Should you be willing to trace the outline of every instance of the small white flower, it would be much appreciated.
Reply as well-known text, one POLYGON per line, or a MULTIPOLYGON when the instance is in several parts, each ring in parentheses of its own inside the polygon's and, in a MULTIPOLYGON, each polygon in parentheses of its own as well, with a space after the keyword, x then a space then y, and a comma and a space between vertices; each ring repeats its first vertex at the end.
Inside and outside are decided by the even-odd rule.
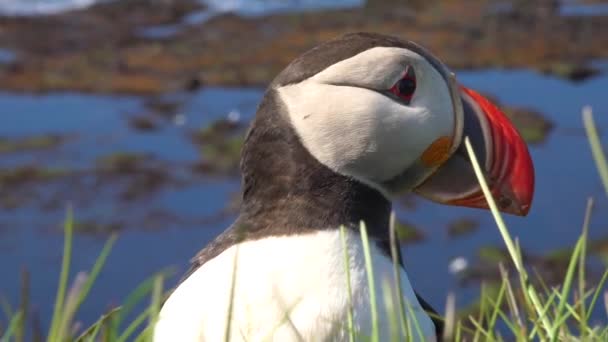
POLYGON ((182 126, 186 123, 187 119, 185 115, 183 114, 177 114, 173 117, 173 121, 176 126, 182 126))
POLYGON ((467 269, 468 265, 468 261, 463 257, 456 257, 449 263, 448 268, 449 272, 453 274, 457 274, 467 269))
POLYGON ((239 111, 234 109, 227 114, 227 120, 232 123, 236 123, 240 121, 241 115, 239 111))

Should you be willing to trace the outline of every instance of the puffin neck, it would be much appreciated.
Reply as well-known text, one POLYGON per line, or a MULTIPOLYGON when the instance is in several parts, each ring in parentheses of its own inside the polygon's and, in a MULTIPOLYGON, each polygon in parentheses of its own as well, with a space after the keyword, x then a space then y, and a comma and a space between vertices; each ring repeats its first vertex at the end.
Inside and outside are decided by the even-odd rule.
POLYGON ((237 225, 242 229, 246 239, 274 235, 303 234, 320 230, 338 229, 341 225, 358 231, 360 221, 365 222, 371 237, 384 241, 388 240, 391 203, 378 191, 353 178, 336 173, 315 159, 303 145, 292 126, 275 91, 269 90, 262 101, 248 134, 243 148, 241 162, 243 190, 243 201, 241 213, 237 225))

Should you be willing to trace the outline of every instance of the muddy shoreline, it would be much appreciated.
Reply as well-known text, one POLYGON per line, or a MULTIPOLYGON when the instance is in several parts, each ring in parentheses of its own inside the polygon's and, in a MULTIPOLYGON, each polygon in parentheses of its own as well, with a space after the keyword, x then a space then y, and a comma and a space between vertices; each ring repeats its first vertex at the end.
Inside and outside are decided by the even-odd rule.
POLYGON ((193 90, 205 85, 224 86, 264 86, 297 55, 319 43, 348 32, 359 31, 373 31, 400 36, 421 43, 454 69, 495 68, 531 68, 574 80, 582 80, 596 73, 586 62, 608 57, 608 16, 561 16, 558 9, 544 1, 533 7, 515 0, 498 3, 492 0, 411 2, 409 7, 384 1, 373 1, 364 8, 329 10, 299 13, 284 13, 258 17, 242 17, 232 14, 222 14, 201 22, 191 22, 192 13, 204 13, 204 7, 194 0, 148 2, 141 0, 127 0, 99 4, 89 8, 51 16, 26 18, 0 17, 0 47, 16 54, 15 60, 0 64, 0 90, 38 92, 72 90, 99 93, 157 94, 169 91, 193 90), (153 36, 141 34, 146 28, 166 33, 153 36))

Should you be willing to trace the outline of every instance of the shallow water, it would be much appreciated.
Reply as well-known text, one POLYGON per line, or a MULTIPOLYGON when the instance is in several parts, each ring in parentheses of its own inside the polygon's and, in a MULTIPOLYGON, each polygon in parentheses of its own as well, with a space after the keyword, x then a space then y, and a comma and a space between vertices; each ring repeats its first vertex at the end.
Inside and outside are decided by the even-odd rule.
POLYGON ((289 11, 303 11, 336 8, 358 7, 364 4, 365 0, 334 0, 330 1, 316 0, 200 0, 205 4, 213 11, 222 12, 230 12, 237 13, 241 15, 263 15, 273 13, 289 11))
POLYGON ((27 16, 42 15, 47 15, 59 13, 70 10, 81 9, 86 8, 98 2, 109 0, 0 0, 0 14, 7 15, 27 16))
POLYGON ((597 16, 604 15, 608 14, 608 4, 604 3, 589 4, 567 3, 560 8, 560 14, 564 16, 597 16))
MULTIPOLYGON (((340 8, 361 6, 364 2, 363 0, 334 0, 330 1, 312 0, 198 0, 209 7, 210 12, 217 13, 233 12, 243 15, 261 15, 265 14, 289 11, 299 11, 314 10, 328 8, 340 8)), ((86 8, 100 2, 117 1, 122 0, 0 0, 0 15, 23 16, 50 15, 67 11, 86 8)))
MULTIPOLYGON (((586 198, 593 195, 597 201, 590 232, 593 237, 603 237, 608 219, 608 202, 602 191, 581 122, 580 111, 583 105, 593 105, 600 130, 608 129, 608 100, 604 90, 608 88, 608 78, 605 74, 582 83, 572 83, 524 70, 459 72, 458 79, 467 86, 496 96, 503 104, 527 106, 542 112, 557 126, 544 145, 530 147, 536 170, 536 198, 527 218, 507 217, 507 221, 514 235, 518 236, 524 249, 539 253, 573 245, 580 231, 586 198)), ((170 121, 151 133, 135 132, 127 123, 131 114, 144 111, 145 99, 122 96, 98 96, 66 93, 37 96, 0 93, 0 137, 16 137, 47 133, 68 133, 77 137, 52 152, 30 152, 2 157, 0 167, 35 162, 41 165, 84 168, 93 164, 98 157, 118 151, 145 152, 167 162, 173 172, 180 163, 195 161, 199 154, 187 137, 187 133, 225 116, 230 112, 239 112, 243 121, 251 118, 263 93, 261 89, 206 88, 192 95, 174 94, 184 104, 175 112, 182 117, 183 125, 177 125, 170 121)), ((111 192, 95 194, 92 203, 83 206, 76 193, 72 203, 76 217, 105 220, 126 219, 127 223, 89 299, 82 308, 80 318, 91 323, 111 304, 119 303, 136 285, 155 272, 166 267, 175 267, 177 278, 186 270, 189 258, 231 223, 232 216, 222 217, 203 224, 197 220, 221 211, 239 186, 237 178, 200 177, 183 187, 163 189, 152 198, 127 204, 117 201, 111 192), (158 209, 165 210, 187 220, 148 230, 127 219, 158 209)), ((450 260, 459 255, 472 261, 481 245, 503 245, 489 212, 471 209, 440 206, 420 199, 415 210, 398 209, 398 216, 422 228, 427 238, 421 243, 408 245, 403 248, 408 272, 415 287, 434 306, 442 309, 447 291, 455 291, 460 306, 470 301, 476 292, 475 287, 460 288, 457 277, 447 272, 450 260), (481 223, 481 228, 474 234, 455 239, 447 239, 446 226, 451 220, 463 217, 473 218, 481 223)), ((0 282, 0 293, 15 303, 19 289, 17 275, 24 265, 32 274, 32 301, 44 318, 50 316, 59 269, 63 239, 59 225, 65 214, 65 203, 57 203, 57 208, 49 210, 33 204, 0 212, 0 267, 5 275, 0 282)), ((74 240, 73 270, 89 269, 104 241, 104 236, 78 234, 74 240)))
POLYGON ((3 64, 9 64, 14 62, 17 58, 17 56, 15 52, 9 49, 1 48, 0 46, 0 65, 3 64))

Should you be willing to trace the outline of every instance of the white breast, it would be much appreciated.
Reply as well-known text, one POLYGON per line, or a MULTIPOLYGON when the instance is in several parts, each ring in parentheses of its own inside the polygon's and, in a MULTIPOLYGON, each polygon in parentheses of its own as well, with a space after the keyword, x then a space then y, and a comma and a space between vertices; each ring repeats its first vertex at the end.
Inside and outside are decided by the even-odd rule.
MULTIPOLYGON (((162 308, 155 332, 155 341, 225 341, 234 261, 237 261, 230 335, 230 341, 344 341, 348 339, 346 320, 349 304, 345 262, 343 246, 339 231, 335 230, 295 236, 270 237, 254 241, 248 241, 232 247, 206 263, 182 283, 169 298, 162 308)), ((357 234, 347 233, 350 277, 355 328, 361 336, 370 336, 371 322, 369 291, 361 240, 357 234)), ((372 245, 372 254, 379 311, 379 324, 382 340, 391 339, 391 325, 384 306, 383 281, 394 285, 392 262, 372 245)), ((405 271, 401 275, 403 296, 412 309, 426 340, 435 341, 434 326, 416 298, 405 271)))

